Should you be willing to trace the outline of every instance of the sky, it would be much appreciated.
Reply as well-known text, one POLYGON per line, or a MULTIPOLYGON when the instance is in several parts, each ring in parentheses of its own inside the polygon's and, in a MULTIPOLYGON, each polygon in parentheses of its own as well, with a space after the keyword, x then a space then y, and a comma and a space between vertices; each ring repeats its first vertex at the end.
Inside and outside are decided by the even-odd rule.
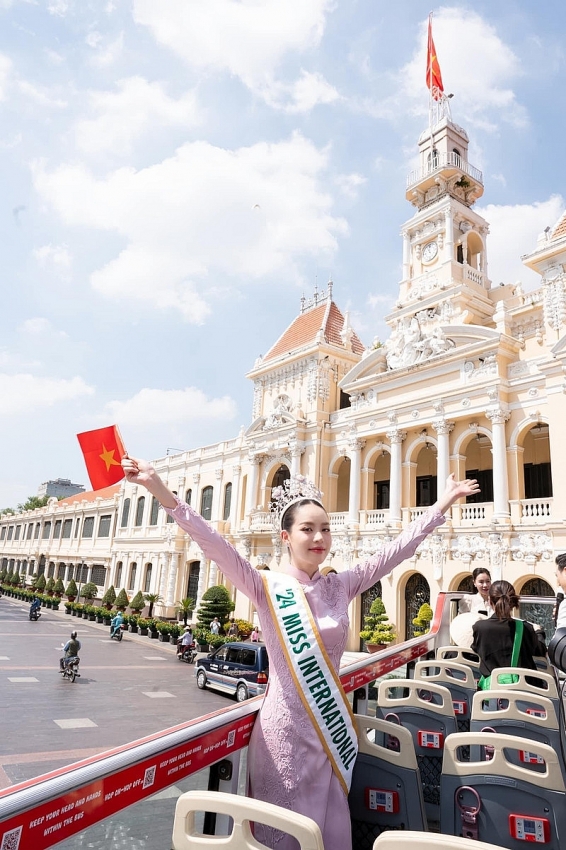
MULTIPOLYGON (((389 335, 384 319, 395 303, 401 272, 401 226, 414 212, 405 198, 405 176, 416 164, 418 138, 428 121, 425 48, 429 3, 413 0, 187 0, 0 0, 0 507, 16 507, 48 480, 61 477, 89 486, 76 433, 117 423, 131 455, 151 458, 232 438, 251 423, 253 384, 244 376, 299 313, 300 298, 334 280, 334 299, 366 345, 389 335)), ((566 65, 566 5, 556 0, 541 4, 526 0, 479 1, 434 7, 433 32, 446 92, 453 93, 452 117, 470 135, 469 162, 484 172, 485 194, 475 207, 490 223, 488 255, 491 280, 536 288, 538 277, 522 265, 520 256, 534 250, 538 234, 556 222, 566 207, 564 164, 566 65)))

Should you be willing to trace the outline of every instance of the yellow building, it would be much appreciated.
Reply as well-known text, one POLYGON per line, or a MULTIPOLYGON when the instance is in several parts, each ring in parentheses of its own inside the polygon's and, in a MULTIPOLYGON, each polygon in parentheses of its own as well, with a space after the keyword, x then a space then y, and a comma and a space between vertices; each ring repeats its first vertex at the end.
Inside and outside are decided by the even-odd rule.
MULTIPOLYGON (((482 173, 468 161, 468 137, 446 112, 419 139, 420 165, 407 179, 407 197, 415 211, 402 228, 403 274, 394 311, 385 319, 391 330, 388 340, 366 349, 333 299, 332 285, 301 303, 299 315, 247 375, 255 387, 250 427, 231 440, 158 459, 155 466, 174 491, 191 504, 257 566, 277 569, 284 555, 268 514, 271 489, 292 473, 306 474, 323 491, 333 530, 333 549, 327 564, 338 570, 372 555, 434 501, 448 474, 479 479, 482 494, 452 508, 445 525, 423 543, 414 557, 352 606, 349 648, 358 648, 363 608, 379 592, 400 637, 412 635, 412 620, 423 601, 434 601, 439 591, 466 588, 473 567, 488 566, 493 579, 505 577, 524 595, 553 594, 555 553, 565 550, 566 486, 554 472, 561 464, 560 420, 566 416, 566 277, 566 216, 540 237, 535 249, 522 259, 542 276, 539 290, 526 293, 510 284, 491 286, 488 263, 488 223, 472 209, 483 192, 482 173)), ((1 566, 30 574, 38 567, 67 580, 79 563, 87 564, 87 574, 107 585, 157 593, 164 599, 156 613, 173 617, 176 601, 187 595, 199 599, 208 586, 224 581, 219 571, 141 488, 124 483, 97 501, 96 494, 81 494, 37 511, 0 519, 1 566), (111 532, 102 539, 53 537, 77 511, 98 530, 101 517, 111 515, 111 532)), ((247 598, 236 597, 236 616, 253 617, 247 598)))

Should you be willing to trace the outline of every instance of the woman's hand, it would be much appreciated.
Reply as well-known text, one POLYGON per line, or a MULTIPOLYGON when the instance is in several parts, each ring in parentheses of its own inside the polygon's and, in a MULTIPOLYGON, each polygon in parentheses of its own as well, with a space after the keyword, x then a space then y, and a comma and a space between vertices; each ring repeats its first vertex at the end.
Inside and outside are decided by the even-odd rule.
POLYGON ((177 505, 177 501, 174 495, 167 487, 151 465, 146 460, 131 458, 126 454, 122 460, 122 466, 127 481, 131 483, 143 485, 165 508, 174 509, 177 505))
POLYGON ((436 506, 441 513, 445 513, 459 498, 474 495, 480 492, 480 488, 476 479, 468 479, 459 482, 455 480, 454 474, 451 474, 446 481, 446 487, 444 492, 437 501, 436 506))

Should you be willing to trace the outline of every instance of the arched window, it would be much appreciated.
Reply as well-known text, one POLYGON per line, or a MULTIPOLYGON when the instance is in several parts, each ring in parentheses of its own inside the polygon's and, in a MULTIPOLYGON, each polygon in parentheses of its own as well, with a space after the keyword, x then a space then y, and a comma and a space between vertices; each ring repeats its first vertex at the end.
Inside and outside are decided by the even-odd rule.
POLYGON ((203 488, 201 498, 201 507, 200 512, 202 517, 207 520, 211 520, 212 516, 213 488, 212 486, 208 486, 203 488))
MULTIPOLYGON (((168 514, 167 515, 166 523, 174 523, 174 520, 172 516, 168 514)), ((174 490, 172 491, 175 496, 178 496, 177 491, 174 490)))
POLYGON ((281 465, 274 474, 272 484, 272 489, 278 487, 283 486, 286 480, 290 479, 290 472, 286 465, 281 465))
POLYGON ((121 523, 120 525, 122 528, 127 527, 129 517, 130 505, 130 498, 126 498, 124 501, 123 506, 121 519, 121 523))
POLYGON ((150 523, 149 521, 150 526, 155 526, 158 522, 159 502, 153 495, 152 500, 151 506, 150 523))
POLYGON ((137 501, 135 521, 135 526, 138 527, 142 525, 144 509, 145 505, 145 496, 141 496, 137 501))
POLYGON ((430 604, 430 588, 426 579, 421 574, 415 573, 408 579, 405 590, 405 639, 407 640, 413 637, 417 627, 413 624, 413 620, 417 617, 420 607, 425 603, 430 604))
POLYGON ((232 490, 232 483, 227 483, 225 487, 224 499, 223 516, 223 520, 228 520, 230 517, 231 508, 232 490))
POLYGON ((120 560, 116 565, 116 570, 115 581, 114 585, 116 589, 120 588, 122 580, 123 564, 120 560))
POLYGON ((197 600, 200 569, 200 562, 194 562, 190 564, 190 569, 187 590, 187 597, 197 600))
POLYGON ((144 593, 149 593, 151 586, 152 568, 152 564, 149 562, 146 566, 144 583, 143 590, 144 593))
POLYGON ((190 488, 186 490, 185 500, 186 504, 191 505, 192 495, 192 489, 190 488))
POLYGON ((135 586, 136 575, 137 571, 137 565, 135 562, 131 564, 130 569, 129 579, 128 586, 128 590, 133 590, 135 586))

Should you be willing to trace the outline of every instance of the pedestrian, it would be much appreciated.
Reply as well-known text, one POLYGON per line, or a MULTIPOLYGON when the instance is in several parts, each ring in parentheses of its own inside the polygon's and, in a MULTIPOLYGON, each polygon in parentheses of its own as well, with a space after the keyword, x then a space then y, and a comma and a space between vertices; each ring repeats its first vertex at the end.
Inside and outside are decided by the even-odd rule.
POLYGON ((255 626, 250 636, 250 640, 253 642, 258 642, 259 640, 259 633, 256 627, 255 626))
MULTIPOLYGON (((480 492, 476 481, 456 482, 453 475, 448 478, 445 493, 392 541, 362 565, 323 577, 318 570, 331 550, 330 522, 318 490, 300 475, 272 492, 272 508, 290 560, 284 572, 259 571, 192 509, 169 490, 148 462, 126 457, 121 461, 128 481, 145 487, 237 588, 248 596, 257 610, 270 660, 270 682, 260 713, 254 725, 248 751, 248 791, 251 796, 311 817, 321 829, 325 850, 352 850, 351 829, 347 795, 358 747, 350 707, 337 675, 348 632, 348 608, 351 601, 412 555, 426 536, 445 521, 444 514, 457 499, 480 492)), ((277 850, 296 848, 295 838, 257 823, 254 830, 255 839, 277 850)))
POLYGON ((218 635, 220 631, 220 622, 219 620, 216 616, 210 624, 210 632, 215 635, 218 635))
POLYGON ((234 619, 233 621, 232 619, 228 632, 228 636, 232 636, 235 640, 239 635, 239 629, 237 624, 234 619))

